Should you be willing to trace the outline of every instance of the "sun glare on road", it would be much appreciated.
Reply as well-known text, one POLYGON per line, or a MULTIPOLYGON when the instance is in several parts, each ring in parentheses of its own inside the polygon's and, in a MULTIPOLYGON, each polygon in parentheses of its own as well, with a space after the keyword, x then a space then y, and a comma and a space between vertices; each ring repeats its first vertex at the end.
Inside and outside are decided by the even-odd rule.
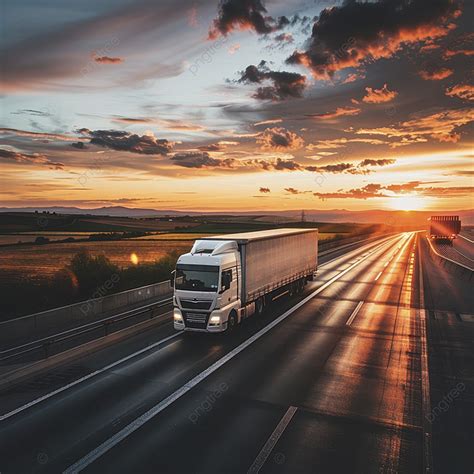
POLYGON ((398 210, 410 211, 415 210, 420 210, 424 208, 425 204, 423 198, 419 196, 413 195, 409 195, 407 196, 395 197, 391 203, 392 208, 398 210))

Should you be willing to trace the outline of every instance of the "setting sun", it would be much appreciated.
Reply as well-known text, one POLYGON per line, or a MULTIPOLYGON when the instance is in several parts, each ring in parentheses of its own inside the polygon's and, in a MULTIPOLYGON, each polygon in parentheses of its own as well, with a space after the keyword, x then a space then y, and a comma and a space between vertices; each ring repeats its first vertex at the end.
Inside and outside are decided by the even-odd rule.
POLYGON ((415 210, 420 210, 425 207, 425 203, 423 198, 419 196, 415 195, 408 195, 406 196, 402 196, 394 198, 391 204, 391 208, 398 210, 410 211, 415 210))

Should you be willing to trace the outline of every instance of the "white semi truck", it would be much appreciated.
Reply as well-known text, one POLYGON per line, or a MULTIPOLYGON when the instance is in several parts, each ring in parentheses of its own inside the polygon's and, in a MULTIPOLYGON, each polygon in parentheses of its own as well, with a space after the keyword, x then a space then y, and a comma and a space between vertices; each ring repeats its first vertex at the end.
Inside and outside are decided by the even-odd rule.
POLYGON ((190 252, 180 256, 170 282, 174 288, 173 309, 174 328, 178 330, 212 332, 221 332, 232 329, 244 319, 254 314, 261 315, 266 305, 274 299, 286 293, 292 294, 302 291, 307 281, 312 280, 317 268, 318 244, 318 229, 285 228, 271 230, 215 236, 196 240, 190 252))

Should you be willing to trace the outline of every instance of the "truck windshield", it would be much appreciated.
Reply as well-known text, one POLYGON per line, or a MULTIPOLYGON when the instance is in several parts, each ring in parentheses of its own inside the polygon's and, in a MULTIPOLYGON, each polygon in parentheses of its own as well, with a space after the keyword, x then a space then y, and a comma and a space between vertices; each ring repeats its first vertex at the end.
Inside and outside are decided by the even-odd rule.
POLYGON ((216 292, 218 288, 219 266, 201 265, 192 265, 178 264, 176 268, 175 288, 179 290, 186 290, 203 291, 216 292))

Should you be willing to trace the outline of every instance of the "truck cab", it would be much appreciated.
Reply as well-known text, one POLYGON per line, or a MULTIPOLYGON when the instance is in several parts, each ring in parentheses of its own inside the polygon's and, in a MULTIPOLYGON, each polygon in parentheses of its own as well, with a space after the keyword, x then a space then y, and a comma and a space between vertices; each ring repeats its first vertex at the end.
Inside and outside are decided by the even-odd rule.
POLYGON ((236 242, 230 241, 197 240, 190 252, 180 256, 178 260, 172 281, 174 288, 173 309, 174 328, 178 330, 187 330, 211 332, 222 332, 228 328, 229 318, 232 314, 232 324, 236 324, 240 305, 239 285, 240 271, 240 256, 236 242))
POLYGON ((232 328, 244 319, 253 315, 262 315, 265 307, 277 298, 301 292, 307 281, 312 279, 317 268, 318 236, 318 229, 279 228, 260 231, 206 237, 196 241, 190 252, 180 256, 171 279, 174 291, 174 328, 178 330, 212 332, 222 332, 232 328))

